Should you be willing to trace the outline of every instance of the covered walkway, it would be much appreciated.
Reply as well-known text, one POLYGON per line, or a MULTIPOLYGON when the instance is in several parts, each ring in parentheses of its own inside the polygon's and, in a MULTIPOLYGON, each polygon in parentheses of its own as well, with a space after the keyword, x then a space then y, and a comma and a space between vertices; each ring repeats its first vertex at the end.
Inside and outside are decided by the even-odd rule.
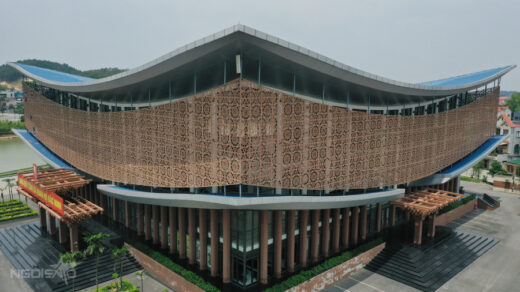
POLYGON ((428 225, 427 236, 431 238, 435 237, 435 217, 438 212, 452 203, 462 198, 462 194, 452 192, 448 191, 430 188, 427 188, 422 190, 418 190, 397 200, 391 201, 392 205, 403 210, 406 214, 407 221, 412 216, 414 216, 414 235, 413 243, 419 245, 422 243, 422 239, 423 221, 428 220, 428 225))
POLYGON ((78 237, 78 223, 90 217, 103 211, 102 208, 80 196, 80 192, 84 192, 90 188, 92 188, 91 181, 86 179, 82 176, 70 170, 64 169, 49 169, 34 173, 22 173, 18 174, 18 191, 31 200, 37 203, 39 207, 40 225, 42 229, 47 229, 47 213, 49 217, 49 234, 53 236, 56 232, 56 219, 59 223, 58 229, 59 235, 59 242, 63 244, 66 240, 67 227, 68 227, 70 236, 70 250, 74 252, 79 250, 78 237))

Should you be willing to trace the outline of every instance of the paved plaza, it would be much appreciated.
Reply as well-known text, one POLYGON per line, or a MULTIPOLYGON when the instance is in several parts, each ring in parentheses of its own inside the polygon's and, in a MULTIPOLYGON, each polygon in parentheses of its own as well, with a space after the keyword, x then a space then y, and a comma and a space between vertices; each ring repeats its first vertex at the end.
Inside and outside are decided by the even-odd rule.
MULTIPOLYGON (((486 193, 501 200, 501 207, 493 211, 476 211, 451 223, 449 227, 499 239, 499 243, 443 285, 436 291, 517 291, 520 286, 520 279, 519 275, 520 267, 520 227, 520 195, 492 191, 491 186, 466 182, 460 182, 467 192, 486 193)), ((419 291, 413 288, 370 271, 364 269, 353 276, 338 282, 326 290, 331 292, 338 291, 419 291)))

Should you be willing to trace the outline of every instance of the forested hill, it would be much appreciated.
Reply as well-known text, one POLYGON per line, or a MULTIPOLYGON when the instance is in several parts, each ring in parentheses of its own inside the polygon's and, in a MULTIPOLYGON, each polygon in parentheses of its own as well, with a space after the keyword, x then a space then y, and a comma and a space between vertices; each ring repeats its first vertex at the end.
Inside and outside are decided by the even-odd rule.
MULTIPOLYGON (((31 59, 24 60, 16 61, 19 63, 45 68, 62 72, 83 76, 97 79, 109 76, 125 71, 125 69, 114 68, 112 67, 81 71, 65 63, 59 63, 45 60, 31 59)), ((13 68, 5 64, 0 66, 0 82, 5 81, 9 83, 14 82, 22 78, 22 74, 13 68)))

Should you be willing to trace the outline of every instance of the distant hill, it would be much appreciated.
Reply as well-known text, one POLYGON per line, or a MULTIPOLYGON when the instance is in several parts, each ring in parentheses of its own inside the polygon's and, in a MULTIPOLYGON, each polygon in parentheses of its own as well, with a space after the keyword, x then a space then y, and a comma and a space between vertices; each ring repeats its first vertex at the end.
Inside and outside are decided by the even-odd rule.
MULTIPOLYGON (((33 59, 28 59, 24 60, 16 61, 19 63, 45 68, 62 72, 83 76, 97 79, 113 75, 122 72, 127 70, 111 67, 89 70, 82 71, 71 66, 65 63, 59 63, 45 60, 33 59)), ((10 83, 15 82, 22 78, 22 74, 13 68, 5 64, 0 66, 0 82, 4 81, 10 83)))
POLYGON ((501 89, 500 94, 500 96, 505 96, 509 97, 515 92, 517 91, 502 91, 501 89))

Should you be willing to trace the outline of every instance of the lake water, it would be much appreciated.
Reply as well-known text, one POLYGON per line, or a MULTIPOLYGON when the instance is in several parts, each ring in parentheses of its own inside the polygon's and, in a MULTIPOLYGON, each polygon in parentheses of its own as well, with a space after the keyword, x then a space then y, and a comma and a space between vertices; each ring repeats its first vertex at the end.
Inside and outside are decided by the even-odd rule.
POLYGON ((19 138, 17 136, 16 138, 8 139, 0 138, 0 172, 14 170, 31 167, 34 162, 38 165, 42 165, 46 163, 30 148, 19 138))

